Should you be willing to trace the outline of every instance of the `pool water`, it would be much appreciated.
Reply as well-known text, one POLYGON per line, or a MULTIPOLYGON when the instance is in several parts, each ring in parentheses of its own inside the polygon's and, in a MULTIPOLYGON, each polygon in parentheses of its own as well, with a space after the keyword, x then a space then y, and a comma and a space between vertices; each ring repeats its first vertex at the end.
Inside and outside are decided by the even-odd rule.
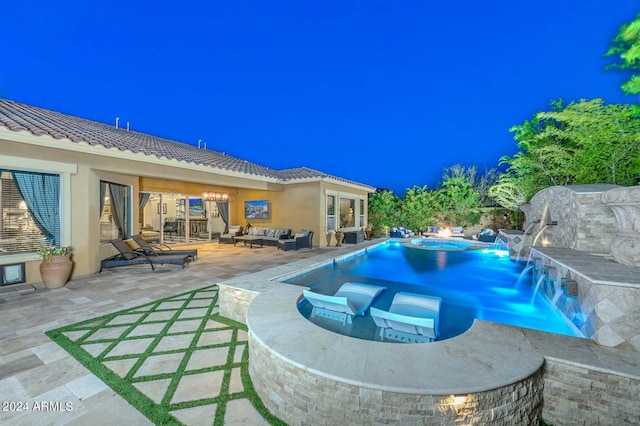
MULTIPOLYGON (((525 265, 511 261, 505 252, 488 249, 470 250, 426 250, 389 242, 361 254, 285 280, 288 283, 310 287, 315 292, 331 295, 345 282, 359 282, 383 286, 388 288, 373 301, 373 306, 387 311, 396 292, 402 291, 442 297, 438 341, 459 335, 468 329, 475 318, 516 326, 572 336, 581 336, 579 332, 573 327, 540 295, 533 296, 530 271, 520 277, 525 265)), ((376 340, 376 327, 370 315, 355 317, 352 324, 344 325, 338 321, 317 316, 309 319, 322 327, 338 333, 358 338, 376 340)), ((306 318, 310 317, 312 306, 302 298, 297 308, 306 318)))
POLYGON ((419 246, 431 249, 455 249, 459 250, 472 248, 473 244, 471 241, 465 240, 460 240, 437 238, 424 238, 420 239, 415 239, 411 241, 411 243, 419 246))

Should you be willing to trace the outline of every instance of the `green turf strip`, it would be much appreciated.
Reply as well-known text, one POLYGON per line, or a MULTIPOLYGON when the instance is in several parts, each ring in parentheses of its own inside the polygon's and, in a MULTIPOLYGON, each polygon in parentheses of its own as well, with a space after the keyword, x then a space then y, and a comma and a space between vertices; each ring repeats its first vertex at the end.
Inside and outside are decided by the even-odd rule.
POLYGON ((213 285, 199 289, 45 332, 49 337, 153 422, 160 425, 178 425, 182 424, 171 412, 176 410, 213 404, 217 404, 215 417, 210 421, 214 425, 223 425, 228 401, 246 398, 270 424, 281 425, 285 424, 270 414, 254 390, 248 371, 248 345, 245 325, 222 317, 217 314, 218 296, 217 286, 213 285), (215 396, 171 403, 182 380, 193 375, 220 372, 223 376, 220 392, 215 396), (189 362, 198 350, 227 350, 226 361, 222 364, 187 370, 189 362), (134 386, 156 381, 169 382, 161 397, 155 394, 155 400, 134 386), (243 390, 239 392, 230 392, 231 375, 234 368, 239 368, 243 390), (230 338, 221 338, 220 342, 209 344, 197 344, 201 338, 214 336, 210 333, 231 334, 230 338), (163 339, 178 339, 189 344, 174 349, 162 349, 163 339), (153 362, 160 359, 166 360, 169 366, 163 371, 149 371, 153 362))

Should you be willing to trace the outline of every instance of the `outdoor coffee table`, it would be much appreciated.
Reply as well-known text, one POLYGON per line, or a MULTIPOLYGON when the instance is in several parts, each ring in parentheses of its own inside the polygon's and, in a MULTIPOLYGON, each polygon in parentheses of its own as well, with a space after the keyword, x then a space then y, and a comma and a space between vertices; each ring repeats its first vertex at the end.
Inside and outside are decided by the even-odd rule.
POLYGON ((250 245, 250 248, 252 248, 254 243, 258 244, 259 243, 261 248, 262 246, 263 248, 263 238, 259 236, 234 236, 233 239, 234 243, 234 247, 235 246, 237 242, 242 241, 246 247, 247 241, 250 245))

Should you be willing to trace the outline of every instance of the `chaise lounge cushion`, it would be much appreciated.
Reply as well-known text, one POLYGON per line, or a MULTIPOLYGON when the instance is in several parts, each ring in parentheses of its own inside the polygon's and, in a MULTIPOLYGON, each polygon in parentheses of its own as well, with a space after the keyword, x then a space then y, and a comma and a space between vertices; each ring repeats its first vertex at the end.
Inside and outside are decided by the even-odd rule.
POLYGON ((411 335, 415 335, 415 341, 434 341, 438 336, 438 327, 441 302, 441 298, 419 294, 400 292, 395 295, 391 305, 388 311, 375 308, 371 308, 371 316, 380 330, 380 335, 381 339, 385 337, 397 340, 412 341, 411 335), (395 329, 396 333, 388 332, 395 329))
POLYGON ((138 235, 133 235, 131 240, 126 240, 127 244, 135 251, 138 251, 147 255, 187 255, 193 260, 197 259, 198 249, 173 249, 165 244, 159 244, 151 245, 140 236, 138 235))
POLYGON ((303 290, 303 295, 313 307, 312 316, 317 315, 332 319, 336 319, 341 320, 345 323, 352 323, 352 316, 360 316, 365 315, 373 301, 379 293, 387 288, 363 283, 347 282, 342 285, 335 294, 331 296, 318 293, 308 290, 303 290))

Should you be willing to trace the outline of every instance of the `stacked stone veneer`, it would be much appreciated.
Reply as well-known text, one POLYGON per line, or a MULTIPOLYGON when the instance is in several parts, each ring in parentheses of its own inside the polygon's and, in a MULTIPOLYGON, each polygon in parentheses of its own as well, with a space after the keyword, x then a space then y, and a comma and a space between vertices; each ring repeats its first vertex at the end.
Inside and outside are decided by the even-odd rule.
MULTIPOLYGON (((537 284, 539 275, 544 274, 543 283, 537 291, 543 296, 572 324, 586 337, 594 340, 600 345, 640 351, 640 288, 620 283, 609 282, 605 283, 594 282, 557 261, 551 255, 545 254, 553 250, 534 249, 532 258, 534 264, 533 285, 537 284), (568 295, 567 289, 562 287, 562 278, 574 280, 578 283, 578 294, 572 297, 568 295)), ((594 256, 593 262, 608 262, 594 256)))
POLYGON ((637 397, 640 393, 640 380, 636 377, 626 377, 622 375, 613 375, 582 366, 578 366, 547 358, 543 367, 544 383, 544 394, 543 419, 547 422, 557 425, 605 425, 616 426, 624 424, 640 424, 640 405, 637 401, 637 397))
POLYGON ((419 425, 468 424, 478 425, 491 424, 495 425, 538 424, 541 420, 543 388, 542 374, 540 370, 524 380, 494 390, 463 395, 431 395, 407 394, 360 386, 319 375, 297 365, 272 352, 259 341, 249 336, 249 371, 255 389, 270 412, 290 425, 345 425, 400 424, 419 425))
MULTIPOLYGON (((455 405, 453 395, 412 395, 367 388, 326 378, 294 365, 265 347, 249 334, 250 369, 253 384, 269 411, 293 425, 312 424, 418 424, 422 425, 463 424, 537 424, 540 417, 547 422, 558 425, 581 424, 599 424, 603 425, 640 424, 640 405, 636 402, 640 389, 640 375, 631 376, 610 371, 605 371, 545 356, 545 362, 539 372, 524 380, 500 389, 467 395, 455 395, 467 397, 462 403, 455 405)), ((246 324, 247 303, 255 297, 255 292, 224 285, 220 287, 220 312, 230 313, 234 319, 246 324)), ((552 275, 556 278, 567 272, 559 268, 552 275)), ((615 291, 607 295, 614 297, 615 291)))
POLYGON ((257 292, 225 285, 219 285, 219 314, 224 317, 234 320, 241 323, 246 324, 246 318, 249 305, 251 302, 259 293, 257 292))
POLYGON ((640 267, 640 186, 633 187, 625 187, 613 189, 602 194, 602 202, 606 204, 615 214, 617 221, 617 233, 610 246, 611 254, 616 261, 629 266, 640 267))
POLYGON ((563 247, 576 250, 608 253, 610 244, 616 235, 617 229, 616 217, 611 209, 602 202, 601 198, 603 193, 619 186, 602 184, 601 185, 554 186, 540 191, 532 198, 530 205, 523 209, 526 215, 525 230, 530 229, 526 237, 528 245, 533 245, 534 239, 540 231, 541 233, 534 245, 541 246, 563 247), (547 221, 537 224, 542 218, 555 223, 545 226, 547 221), (543 218, 546 206, 548 206, 549 218, 543 218))

